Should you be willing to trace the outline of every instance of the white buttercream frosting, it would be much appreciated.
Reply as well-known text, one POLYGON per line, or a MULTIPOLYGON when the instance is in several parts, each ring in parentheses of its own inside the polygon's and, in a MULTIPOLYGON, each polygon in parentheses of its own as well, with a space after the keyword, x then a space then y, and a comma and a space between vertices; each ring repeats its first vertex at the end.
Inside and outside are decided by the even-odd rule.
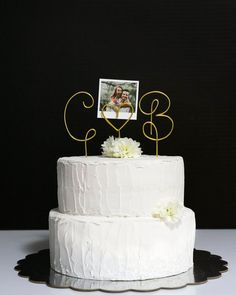
POLYGON ((152 216, 153 209, 160 200, 167 198, 172 198, 183 204, 184 200, 184 165, 182 157, 178 156, 152 156, 145 155, 134 159, 124 159, 108 158, 101 156, 77 157, 64 157, 59 159, 57 165, 58 195, 59 211, 63 213, 100 216, 152 216))
POLYGON ((100 280, 139 280, 162 277, 173 275, 186 271, 193 265, 193 252, 195 233, 195 219, 193 211, 184 207, 181 220, 176 224, 171 225, 151 217, 125 217, 79 216, 60 213, 58 210, 51 210, 49 218, 50 242, 50 255, 51 267, 56 271, 71 276, 82 278, 100 280))

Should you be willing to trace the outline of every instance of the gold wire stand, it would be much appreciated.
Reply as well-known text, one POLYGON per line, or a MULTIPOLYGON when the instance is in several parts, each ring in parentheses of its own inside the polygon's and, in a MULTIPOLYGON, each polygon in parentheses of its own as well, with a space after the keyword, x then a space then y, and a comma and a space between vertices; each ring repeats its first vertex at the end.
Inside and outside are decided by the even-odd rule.
POLYGON ((105 120, 114 130, 118 132, 118 136, 120 139, 121 133, 121 131, 131 119, 132 115, 133 115, 134 111, 132 104, 128 104, 126 103, 122 104, 119 106, 110 106, 109 103, 104 105, 101 111, 102 116, 105 120), (119 116, 120 110, 123 108, 127 108, 129 107, 131 111, 130 114, 123 124, 118 128, 106 117, 105 112, 105 111, 107 107, 109 107, 113 109, 113 110, 116 114, 116 118, 120 117, 119 116))
POLYGON ((87 105, 83 100, 83 106, 87 109, 92 108, 94 105, 94 100, 93 96, 89 93, 85 91, 79 91, 72 95, 67 102, 64 109, 64 124, 67 132, 71 138, 75 140, 80 142, 84 142, 85 154, 86 158, 87 156, 87 142, 96 136, 96 129, 92 128, 87 131, 85 137, 86 138, 81 139, 74 136, 73 136, 68 127, 67 120, 67 109, 72 99, 81 94, 87 95, 91 100, 91 104, 89 104, 87 105), (89 136, 90 133, 92 133, 93 134, 89 136))
POLYGON ((174 128, 174 122, 172 118, 165 113, 167 113, 169 109, 171 104, 170 99, 166 94, 160 91, 151 91, 146 93, 140 98, 139 103, 139 108, 141 113, 147 116, 150 116, 150 120, 145 122, 142 127, 142 131, 144 136, 149 139, 156 142, 156 156, 158 159, 158 142, 167 138, 172 132, 174 128), (144 98, 145 97, 152 94, 158 94, 165 97, 167 99, 168 103, 167 107, 163 112, 155 114, 159 106, 159 99, 153 99, 151 103, 151 108, 150 112, 147 112, 142 109, 141 105, 144 98), (171 128, 169 132, 164 136, 160 138, 159 139, 158 130, 156 126, 153 122, 153 117, 158 117, 167 118, 171 123, 171 128), (150 126, 149 131, 151 136, 147 135, 145 128, 148 124, 150 126), (152 137, 153 133, 153 128, 155 131, 155 137, 152 137))

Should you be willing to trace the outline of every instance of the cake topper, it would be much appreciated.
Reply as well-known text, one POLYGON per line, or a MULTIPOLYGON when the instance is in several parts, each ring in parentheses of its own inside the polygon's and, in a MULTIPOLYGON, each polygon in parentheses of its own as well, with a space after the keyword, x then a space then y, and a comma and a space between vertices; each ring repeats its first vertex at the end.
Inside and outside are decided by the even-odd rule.
POLYGON ((86 138, 80 139, 72 135, 68 127, 67 120, 67 110, 68 106, 72 99, 81 94, 87 95, 90 98, 91 102, 91 103, 87 105, 83 100, 83 106, 88 109, 93 107, 94 105, 94 100, 93 96, 89 93, 85 91, 79 91, 72 95, 67 102, 64 109, 64 122, 67 132, 71 138, 75 140, 80 142, 84 142, 85 152, 85 156, 87 156, 87 142, 96 136, 96 129, 92 128, 87 131, 85 137, 86 138), (91 134, 90 136, 88 135, 91 134))
MULTIPOLYGON (((156 157, 158 157, 158 142, 167 138, 172 133, 174 126, 174 121, 167 113, 170 108, 170 98, 163 92, 155 90, 145 93, 140 99, 138 105, 138 81, 116 80, 100 79, 99 95, 98 100, 98 118, 102 118, 109 125, 118 133, 118 138, 120 138, 122 129, 127 125, 129 121, 137 118, 137 111, 139 110, 143 115, 151 117, 150 119, 142 124, 142 129, 143 135, 148 139, 156 142, 156 157), (158 123, 159 119, 166 119, 170 121, 171 127, 168 133, 164 136, 160 137, 156 123, 158 123), (106 97, 111 97, 111 102, 105 101, 103 95, 103 100, 101 99, 102 87, 106 89, 111 89, 107 92, 111 91, 118 96, 110 96, 106 93, 106 97), (143 108, 143 99, 149 96, 152 98, 150 107, 150 111, 145 111, 143 108), (167 108, 163 111, 157 112, 160 103, 159 99, 163 96, 167 101, 167 108), (111 119, 122 119, 126 121, 119 127, 116 126, 111 119), (128 86, 130 90, 123 88, 120 84, 128 86), (121 93, 117 94, 117 88, 120 88, 121 93), (129 99, 129 91, 133 94, 129 99), (158 118, 157 122, 153 121, 158 118)), ((89 109, 94 106, 94 99, 92 95, 85 91, 79 91, 72 95, 67 102, 64 109, 64 123, 67 132, 72 139, 80 142, 84 142, 85 156, 87 156, 87 142, 94 138, 96 135, 96 129, 92 128, 87 131, 84 138, 79 138, 73 135, 68 128, 67 119, 67 112, 68 106, 73 98, 78 97, 87 96, 91 102, 87 103, 83 102, 84 108, 89 109)))
POLYGON ((139 103, 139 108, 141 113, 147 116, 150 116, 150 120, 145 122, 142 127, 142 131, 145 137, 151 140, 156 142, 156 155, 158 158, 158 142, 165 139, 172 133, 174 126, 174 122, 172 118, 166 114, 168 111, 170 107, 170 98, 164 93, 160 91, 151 91, 146 93, 140 98, 139 103), (151 103, 151 108, 150 112, 143 111, 142 104, 143 99, 149 95, 153 95, 151 94, 157 94, 160 96, 164 96, 167 100, 168 104, 166 109, 163 111, 159 113, 155 114, 159 106, 159 99, 153 99, 151 103), (169 120, 171 123, 171 128, 167 135, 163 136, 164 137, 159 137, 158 130, 156 126, 153 122, 153 116, 161 118, 165 118, 169 120), (145 128, 145 127, 149 125, 150 129, 149 130, 151 136, 147 135, 145 128), (152 137, 153 133, 153 128, 155 131, 154 137, 152 137))

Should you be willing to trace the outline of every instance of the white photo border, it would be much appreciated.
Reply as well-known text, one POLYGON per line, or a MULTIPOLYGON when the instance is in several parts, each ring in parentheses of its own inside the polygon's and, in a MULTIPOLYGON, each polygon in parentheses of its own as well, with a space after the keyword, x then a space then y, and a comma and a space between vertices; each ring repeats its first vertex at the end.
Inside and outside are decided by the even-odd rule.
MULTIPOLYGON (((107 82, 115 82, 115 84, 119 85, 133 83, 131 84, 136 84, 135 91, 136 89, 135 105, 134 112, 131 117, 130 120, 137 120, 138 105, 139 85, 139 81, 135 80, 128 80, 114 79, 110 79, 100 78, 99 81, 98 101, 97 114, 97 118, 103 118, 101 110, 101 105, 102 87, 102 83, 107 82)), ((116 113, 113 111, 104 111, 104 114, 106 118, 111 119, 118 119, 116 120, 123 119, 129 119, 130 115, 130 112, 119 112, 119 116, 120 117, 116 118, 116 113)), ((109 102, 108 100, 107 103, 109 102)))

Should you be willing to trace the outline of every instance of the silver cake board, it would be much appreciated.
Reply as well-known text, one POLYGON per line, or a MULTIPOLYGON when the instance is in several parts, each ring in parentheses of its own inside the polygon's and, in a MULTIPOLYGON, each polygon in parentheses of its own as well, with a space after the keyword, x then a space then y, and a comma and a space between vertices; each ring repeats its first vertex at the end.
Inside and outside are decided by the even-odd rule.
POLYGON ((19 276, 28 278, 30 282, 41 283, 45 283, 47 286, 55 288, 70 288, 77 291, 92 291, 115 292, 137 291, 144 292, 156 291, 162 289, 174 289, 186 287, 188 285, 193 285, 205 283, 210 279, 220 278, 222 273, 228 270, 227 265, 229 264, 219 256, 204 250, 198 250, 194 249, 194 266, 186 272, 177 275, 161 278, 144 280, 128 281, 117 281, 95 280, 83 279, 67 276, 56 272, 50 268, 50 264, 49 249, 45 249, 36 253, 30 254, 23 259, 19 260, 15 269, 18 273, 19 276))

